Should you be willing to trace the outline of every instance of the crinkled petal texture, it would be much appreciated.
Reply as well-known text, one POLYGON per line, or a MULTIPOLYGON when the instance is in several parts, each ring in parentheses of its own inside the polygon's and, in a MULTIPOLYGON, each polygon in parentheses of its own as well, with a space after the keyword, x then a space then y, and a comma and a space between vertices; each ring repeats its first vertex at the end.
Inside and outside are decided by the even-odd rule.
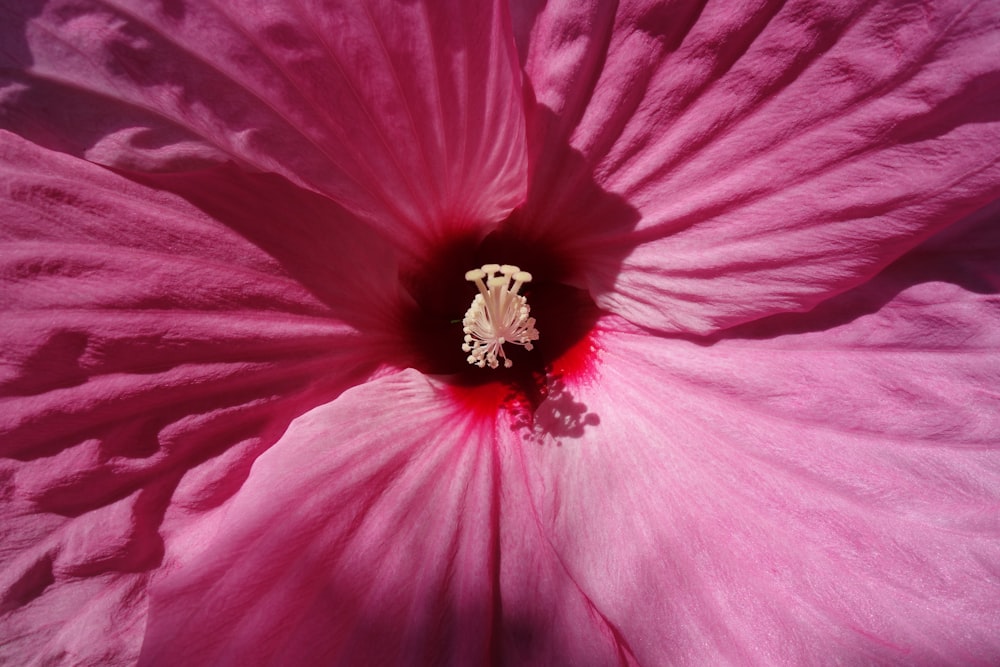
POLYGON ((709 344, 651 337, 606 323, 598 342, 602 362, 594 384, 573 387, 575 412, 542 403, 539 416, 558 423, 560 412, 576 419, 581 435, 523 449, 537 518, 574 582, 619 634, 623 649, 640 664, 996 664, 1000 658, 996 621, 1000 612, 1000 307, 996 258, 949 268, 936 253, 928 253, 899 264, 869 284, 831 300, 812 313, 781 315, 709 344))
POLYGON ((253 460, 275 442, 293 418, 371 375, 385 358, 385 336, 398 300, 391 248, 340 208, 277 177, 240 176, 228 168, 175 178, 175 186, 190 178, 211 194, 197 202, 137 183, 76 158, 52 153, 5 133, 0 138, 0 305, 5 313, 0 336, 0 509, 4 517, 0 534, 0 663, 91 665, 127 663, 136 658, 142 637, 148 572, 160 566, 175 532, 202 514, 224 505, 248 474, 253 460), (288 238, 298 244, 293 265, 288 260, 288 238), (216 197, 239 203, 239 211, 211 200, 216 197), (385 275, 366 271, 370 265, 386 267, 385 275))
POLYGON ((704 334, 778 312, 804 310, 867 279, 921 240, 1000 196, 1000 5, 995 1, 944 0, 926 3, 859 0, 652 1, 582 2, 566 1, 514 3, 514 24, 527 77, 528 125, 531 177, 522 233, 565 242, 583 266, 577 280, 591 288, 599 304, 647 328, 704 334), (639 210, 635 217, 591 198, 590 179, 639 210))
POLYGON ((9 4, 1 9, 3 47, 0 56, 0 123, 33 140, 111 166, 142 170, 179 170, 227 159, 277 174, 326 194, 380 228, 390 230, 400 247, 414 252, 421 242, 448 229, 495 224, 523 199, 525 184, 525 147, 519 71, 505 6, 500 2, 374 0, 369 2, 298 2, 277 4, 263 0, 229 2, 120 0, 84 2, 55 0, 9 4))

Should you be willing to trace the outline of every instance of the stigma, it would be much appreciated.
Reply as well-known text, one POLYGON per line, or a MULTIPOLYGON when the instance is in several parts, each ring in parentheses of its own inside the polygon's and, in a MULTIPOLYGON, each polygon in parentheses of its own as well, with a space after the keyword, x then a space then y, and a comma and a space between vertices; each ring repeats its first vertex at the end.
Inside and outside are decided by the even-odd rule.
POLYGON ((466 280, 475 283, 479 290, 463 320, 464 342, 461 349, 468 354, 467 362, 480 367, 498 368, 502 361, 505 368, 510 368, 513 364, 504 351, 504 344, 517 344, 529 351, 533 349, 532 341, 538 340, 539 336, 525 296, 518 294, 522 285, 531 281, 531 274, 520 270, 517 266, 507 265, 487 264, 478 269, 469 270, 465 275, 466 280))

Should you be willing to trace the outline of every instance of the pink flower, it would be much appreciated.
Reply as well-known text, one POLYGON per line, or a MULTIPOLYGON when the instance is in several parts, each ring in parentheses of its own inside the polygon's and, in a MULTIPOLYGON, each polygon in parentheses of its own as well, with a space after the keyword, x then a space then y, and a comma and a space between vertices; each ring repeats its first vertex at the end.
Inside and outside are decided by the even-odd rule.
POLYGON ((316 3, 40 0, 4 3, 0 27, 2 389, 0 413, 0 663, 21 665, 610 664, 994 664, 1000 660, 1000 235, 1000 4, 991 1, 518 2, 424 1, 316 3), (522 302, 510 302, 511 369, 469 366, 460 322, 477 291, 464 272, 495 261, 533 274, 519 289, 538 324, 534 341, 522 302))

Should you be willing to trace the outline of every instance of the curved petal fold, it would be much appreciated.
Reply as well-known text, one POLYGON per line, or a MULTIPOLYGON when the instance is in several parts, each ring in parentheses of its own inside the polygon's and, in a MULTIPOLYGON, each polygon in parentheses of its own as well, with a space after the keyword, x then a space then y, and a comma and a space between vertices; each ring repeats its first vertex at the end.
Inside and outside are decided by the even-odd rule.
POLYGON ((601 305, 651 330, 705 334, 778 312, 802 311, 867 279, 922 240, 1000 196, 1000 17, 993 2, 944 1, 917 5, 887 1, 703 3, 680 0, 673 2, 531 3, 514 14, 521 55, 536 104, 527 112, 531 173, 525 216, 535 233, 563 239, 589 267, 583 279, 601 305), (636 222, 586 198, 590 180, 639 210, 636 222))
MULTIPOLYGON (((538 479, 530 470, 537 445, 535 435, 527 438, 522 430, 499 429, 497 439, 500 454, 498 463, 502 480, 500 498, 499 536, 501 546, 498 573, 501 623, 495 637, 495 664, 543 666, 552 665, 637 665, 635 659, 614 623, 608 619, 566 565, 561 554, 549 535, 549 527, 532 500, 533 494, 539 492, 538 479)), ((549 433, 565 431, 563 426, 578 416, 575 412, 551 408, 540 421, 558 424, 560 428, 539 428, 549 433)), ((547 495, 543 503, 560 504, 559 487, 554 485, 541 490, 547 495)))
POLYGON ((523 118, 519 74, 506 8, 503 2, 401 2, 393 0, 323 3, 308 1, 278 5, 262 1, 156 3, 122 0, 83 3, 52 0, 5 6, 0 72, 0 124, 34 141, 110 166, 146 171, 184 171, 228 159, 281 175, 327 195, 385 231, 405 249, 445 231, 494 224, 522 200, 525 188, 523 118))
POLYGON ((0 533, 0 609, 0 662, 61 661, 76 664, 126 664, 138 654, 148 573, 161 565, 170 529, 224 503, 240 487, 256 457, 274 443, 292 418, 371 375, 383 362, 392 301, 399 297, 391 250, 369 228, 326 200, 275 177, 245 176, 229 168, 174 178, 189 178, 208 191, 203 201, 153 189, 85 161, 34 146, 5 132, 0 141, 0 302, 4 322, 0 335, 0 503, 5 518, 0 533), (243 203, 240 211, 212 203, 221 193, 243 203), (373 262, 388 269, 385 275, 359 271, 373 262), (268 201, 281 201, 283 216, 277 214, 268 201), (274 230, 294 231, 281 240, 274 230))
POLYGON ((594 417, 572 437, 543 438, 538 446, 525 448, 527 475, 542 526, 566 568, 640 664, 816 664, 829 660, 851 664, 993 664, 1000 656, 995 624, 1000 596, 1000 399, 995 388, 1000 369, 1000 301, 994 292, 981 292, 964 285, 963 271, 945 265, 929 267, 901 263, 869 284, 826 302, 811 313, 778 315, 706 344, 626 332, 627 326, 606 324, 597 340, 602 362, 596 379, 571 388, 575 403, 594 417))

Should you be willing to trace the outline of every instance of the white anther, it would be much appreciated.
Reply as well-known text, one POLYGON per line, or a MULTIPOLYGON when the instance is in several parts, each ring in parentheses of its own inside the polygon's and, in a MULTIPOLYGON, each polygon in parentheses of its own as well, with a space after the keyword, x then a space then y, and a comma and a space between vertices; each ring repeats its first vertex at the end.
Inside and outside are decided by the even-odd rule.
POLYGON ((520 270, 517 266, 509 265, 488 264, 465 273, 466 281, 475 282, 480 293, 476 295, 463 320, 464 342, 461 349, 468 353, 467 362, 480 367, 498 368, 501 358, 506 369, 513 365, 506 355, 502 346, 506 343, 521 345, 527 350, 533 349, 532 341, 539 338, 526 298, 517 293, 523 284, 531 281, 531 274, 520 270))

